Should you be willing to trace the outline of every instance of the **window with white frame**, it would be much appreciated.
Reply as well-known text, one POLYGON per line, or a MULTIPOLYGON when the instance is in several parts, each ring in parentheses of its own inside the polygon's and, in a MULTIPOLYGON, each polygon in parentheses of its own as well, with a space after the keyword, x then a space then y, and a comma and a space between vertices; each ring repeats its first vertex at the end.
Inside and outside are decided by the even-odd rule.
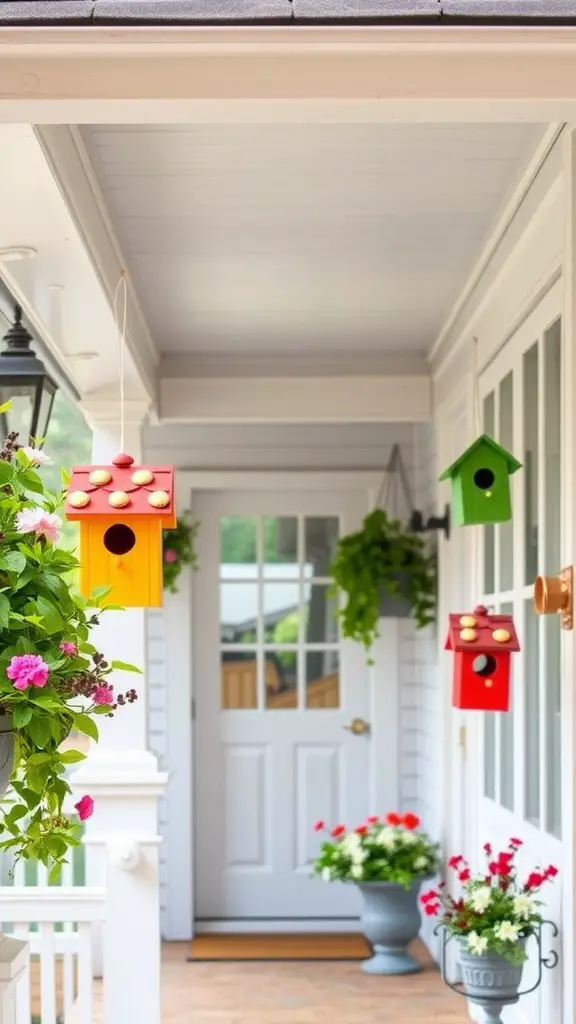
POLYGON ((561 692, 560 633, 556 616, 535 616, 533 608, 533 581, 538 574, 558 572, 560 563, 561 491, 560 487, 561 443, 561 324, 559 319, 518 347, 511 341, 512 356, 503 360, 503 373, 499 379, 491 378, 490 389, 482 394, 483 429, 522 462, 522 469, 512 478, 513 516, 508 523, 483 527, 483 602, 494 610, 514 616, 522 646, 521 658, 513 658, 511 707, 508 713, 487 713, 484 717, 484 796, 544 831, 561 838, 561 692))

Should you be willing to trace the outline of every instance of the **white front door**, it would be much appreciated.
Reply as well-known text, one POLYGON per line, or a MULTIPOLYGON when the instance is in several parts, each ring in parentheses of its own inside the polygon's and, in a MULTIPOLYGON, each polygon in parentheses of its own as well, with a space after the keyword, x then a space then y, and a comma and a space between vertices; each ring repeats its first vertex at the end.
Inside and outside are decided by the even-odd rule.
MULTIPOLYGON (((523 467, 511 478, 513 513, 511 522, 483 528, 480 601, 496 611, 514 615, 522 650, 513 657, 511 710, 507 713, 490 713, 479 717, 483 735, 483 769, 478 780, 479 839, 505 850, 511 836, 524 842, 519 860, 522 874, 550 863, 562 868, 562 836, 566 825, 561 816, 562 777, 571 771, 572 750, 562 750, 561 727, 562 702, 561 633, 558 616, 536 617, 533 605, 534 578, 540 574, 555 575, 562 566, 563 495, 561 473, 562 442, 561 413, 562 349, 560 314, 562 300, 560 287, 555 285, 479 379, 484 430, 518 458, 523 467)), ((541 988, 505 1014, 504 1020, 546 1024, 563 1021, 561 998, 562 971, 545 972, 541 988)), ((560 925, 562 921, 562 877, 542 892, 548 903, 544 913, 560 925)), ((523 981, 527 989, 537 979, 536 950, 531 948, 531 960, 523 981)), ((545 956, 552 944, 550 932, 545 932, 545 956)))
POLYGON ((359 527, 367 509, 365 492, 300 493, 258 492, 205 492, 194 498, 194 512, 202 524, 198 547, 201 568, 195 577, 193 615, 195 709, 194 758, 195 798, 195 903, 197 920, 340 918, 358 914, 358 897, 352 886, 330 885, 309 877, 319 838, 312 829, 318 818, 330 823, 360 824, 369 813, 370 725, 369 673, 363 650, 340 640, 333 599, 329 593, 329 567, 338 537, 359 527), (369 730, 358 736, 347 728, 354 718, 366 722, 369 730))

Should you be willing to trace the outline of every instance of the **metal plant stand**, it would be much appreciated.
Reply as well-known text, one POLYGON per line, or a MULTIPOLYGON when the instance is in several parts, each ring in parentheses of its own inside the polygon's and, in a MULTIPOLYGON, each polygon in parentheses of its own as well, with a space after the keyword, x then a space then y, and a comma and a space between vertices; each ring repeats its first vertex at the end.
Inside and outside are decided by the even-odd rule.
POLYGON ((538 976, 532 987, 520 991, 522 969, 510 964, 506 966, 505 958, 490 956, 475 957, 475 966, 470 969, 467 963, 461 965, 465 981, 453 983, 448 980, 446 974, 446 951, 449 943, 454 936, 449 933, 443 924, 437 926, 434 933, 441 936, 441 973, 444 983, 453 991, 465 997, 483 1009, 485 1024, 502 1024, 502 1012, 505 1007, 518 1002, 520 998, 537 990, 542 981, 544 968, 549 969, 555 968, 560 960, 558 954, 554 949, 545 957, 542 952, 543 946, 542 932, 544 927, 550 927, 553 939, 559 935, 557 926, 552 921, 542 921, 535 932, 538 954, 538 976))

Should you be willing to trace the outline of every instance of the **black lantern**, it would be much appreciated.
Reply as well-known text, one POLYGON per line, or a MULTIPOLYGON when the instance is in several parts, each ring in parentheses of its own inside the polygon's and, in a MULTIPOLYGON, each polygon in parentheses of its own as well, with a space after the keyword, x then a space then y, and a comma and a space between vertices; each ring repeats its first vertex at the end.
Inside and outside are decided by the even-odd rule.
POLYGON ((5 348, 0 354, 0 403, 11 402, 10 410, 0 413, 0 440, 5 440, 8 434, 14 431, 19 434, 21 443, 41 443, 46 437, 55 395, 58 386, 30 346, 33 338, 22 322, 22 309, 16 304, 14 311, 14 321, 4 337, 5 348))

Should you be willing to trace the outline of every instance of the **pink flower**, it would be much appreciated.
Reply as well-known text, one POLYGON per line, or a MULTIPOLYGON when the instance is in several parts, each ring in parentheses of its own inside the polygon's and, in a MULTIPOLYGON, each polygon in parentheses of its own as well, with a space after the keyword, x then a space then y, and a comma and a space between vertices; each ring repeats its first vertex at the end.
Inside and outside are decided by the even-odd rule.
POLYGON ((52 459, 41 449, 33 446, 23 446, 20 450, 25 454, 32 466, 36 466, 39 467, 43 465, 48 465, 52 463, 52 459))
POLYGON ((39 506, 32 508, 26 508, 17 513, 15 519, 16 527, 16 531, 21 534, 33 533, 37 536, 43 536, 53 543, 57 543, 59 537, 60 525, 60 520, 58 516, 52 513, 49 513, 43 508, 39 506))
POLYGON ((471 873, 469 868, 466 868, 460 872, 458 876, 460 882, 465 883, 469 881, 471 877, 471 873))
POLYGON ((367 818, 367 822, 371 825, 375 824, 379 822, 379 816, 376 815, 372 815, 367 818))
POLYGON ((92 699, 95 704, 100 705, 112 705, 114 701, 113 696, 113 687, 104 683, 95 687, 95 688, 92 694, 92 699))
POLYGON ((75 643, 63 641, 59 646, 59 648, 66 656, 74 656, 78 653, 78 649, 75 643))
POLYGON ((43 660, 41 656, 27 654, 13 657, 6 671, 7 677, 13 681, 14 688, 18 690, 24 690, 29 686, 44 687, 47 681, 49 673, 49 667, 43 660))
POLYGON ((332 838, 338 838, 345 833, 346 829, 345 825, 339 824, 332 829, 331 834, 332 838))
POLYGON ((92 797, 88 795, 85 795, 74 805, 80 820, 84 821, 92 816, 94 809, 94 801, 92 797))
POLYGON ((164 563, 172 564, 176 562, 178 558, 177 552, 173 549, 165 549, 164 556, 164 563))

